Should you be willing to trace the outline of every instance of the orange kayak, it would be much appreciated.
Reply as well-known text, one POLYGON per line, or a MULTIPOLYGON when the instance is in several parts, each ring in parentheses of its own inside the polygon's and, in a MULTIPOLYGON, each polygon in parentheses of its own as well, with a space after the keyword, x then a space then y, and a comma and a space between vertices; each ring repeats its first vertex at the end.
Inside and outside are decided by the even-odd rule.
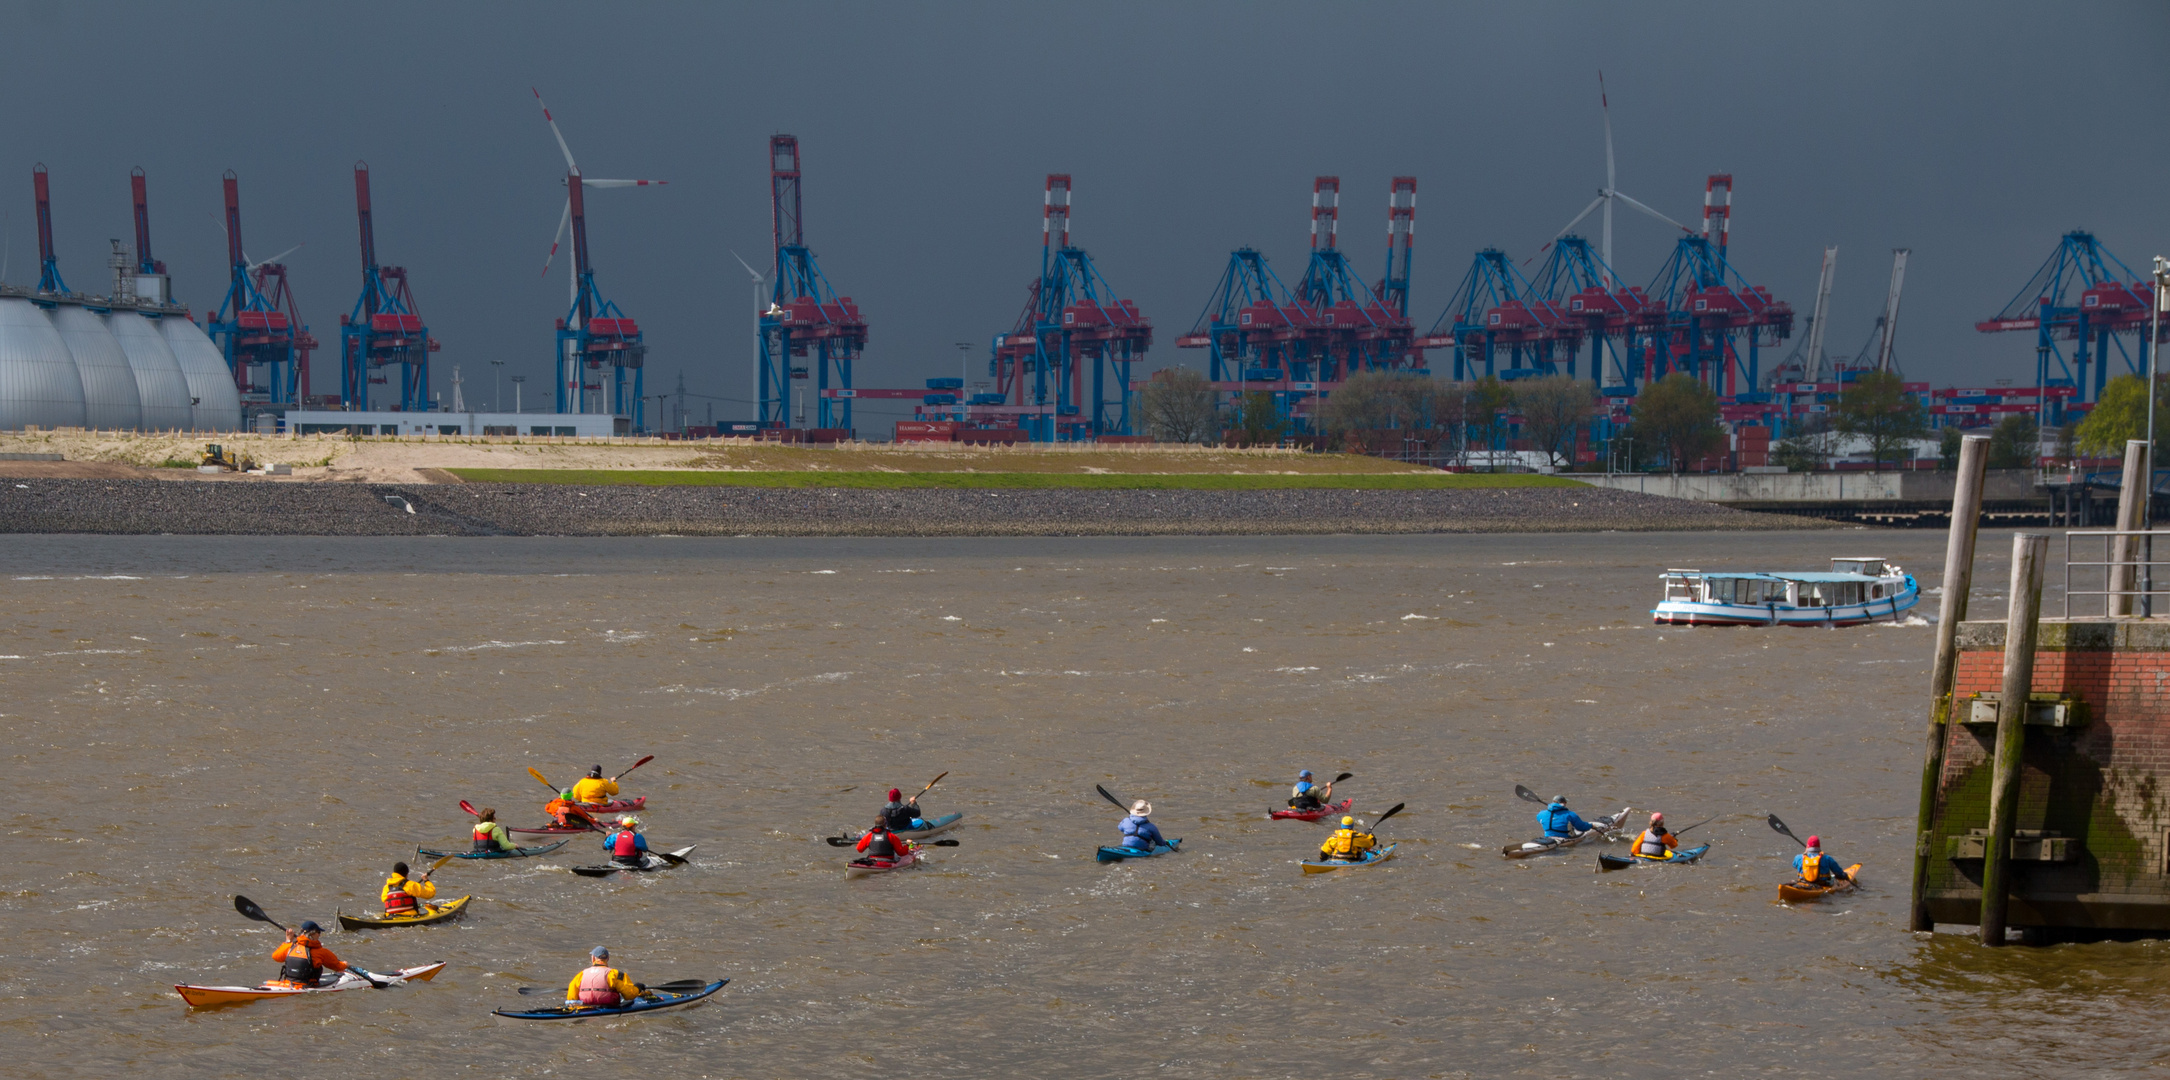
POLYGON ((1781 900, 1792 902, 1807 902, 1819 900, 1832 893, 1850 891, 1855 887, 1862 864, 1854 864, 1846 869, 1846 875, 1850 880, 1834 882, 1828 885, 1809 885, 1796 881, 1779 885, 1778 893, 1781 900))
MULTIPOLYGON (((176 984, 175 989, 191 1007, 205 1007, 237 1004, 271 998, 331 993, 369 987, 368 981, 356 975, 344 974, 331 984, 310 988, 264 985, 253 987, 176 984)), ((446 965, 440 962, 388 972, 371 972, 380 979, 387 980, 394 985, 410 981, 429 981, 446 965)))

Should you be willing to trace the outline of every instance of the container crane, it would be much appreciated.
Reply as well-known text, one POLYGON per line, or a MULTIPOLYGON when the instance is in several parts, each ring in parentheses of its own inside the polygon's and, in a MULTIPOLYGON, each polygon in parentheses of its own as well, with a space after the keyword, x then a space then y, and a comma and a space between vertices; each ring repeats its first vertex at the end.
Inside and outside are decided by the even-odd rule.
MULTIPOLYGON (((1976 324, 1977 331, 1991 333, 2034 330, 2037 338, 2037 388, 2070 387, 2081 402, 2097 401, 2107 381, 2113 344, 2126 370, 2136 375, 2146 370, 2152 285, 2120 261, 2091 232, 2073 231, 2062 237, 2057 248, 2013 299, 1996 316, 1976 324), (2068 357, 2062 342, 2074 343, 2068 357), (2088 367, 2095 364, 2091 383, 2088 367)), ((2062 399, 2045 422, 2055 426, 2065 422, 2062 399)))
POLYGON ((644 387, 645 341, 638 323, 599 293, 589 258, 585 227, 584 188, 662 186, 668 181, 587 179, 583 175, 553 117, 535 89, 531 89, 567 163, 567 202, 543 272, 545 276, 569 226, 574 247, 568 313, 556 322, 556 409, 562 413, 598 411, 628 418, 635 430, 644 429, 644 387), (599 381, 605 368, 610 372, 608 382, 599 381), (599 377, 596 383, 586 381, 591 371, 599 377))
POLYGON ((374 244, 373 215, 367 162, 357 162, 354 169, 363 287, 352 312, 341 317, 341 406, 347 410, 366 411, 370 409, 368 385, 389 382, 388 367, 400 366, 399 410, 424 412, 430 408, 428 356, 440 348, 440 342, 432 338, 410 294, 405 267, 379 266, 374 244))
POLYGON ((145 171, 139 166, 131 170, 131 185, 135 248, 135 271, 132 284, 133 295, 139 300, 161 305, 171 302, 170 282, 165 264, 152 256, 147 200, 147 179, 145 171))
POLYGON ((240 395, 245 415, 264 408, 276 410, 300 406, 301 357, 296 336, 309 337, 298 317, 281 255, 255 264, 246 257, 241 231, 237 174, 228 169, 223 175, 224 219, 230 266, 230 287, 216 313, 207 321, 206 332, 218 344, 240 395), (266 294, 258 282, 272 283, 276 297, 266 294))
POLYGON ((1773 298, 1768 289, 1748 283, 1730 264, 1725 251, 1729 230, 1731 175, 1715 173, 1706 184, 1703 233, 1677 239, 1674 251, 1645 292, 1654 300, 1662 302, 1667 313, 1666 349, 1652 349, 1653 377, 1662 375, 1667 365, 1705 380, 1716 393, 1734 398, 1742 385, 1753 395, 1759 392, 1759 350, 1791 336, 1793 312, 1790 306, 1773 298), (1714 191, 1726 192, 1722 205, 1713 200, 1714 191))
POLYGON ((997 390, 984 401, 973 399, 967 407, 1012 409, 1035 441, 1087 439, 1101 435, 1128 435, 1131 423, 1131 366, 1151 347, 1152 325, 1132 300, 1117 299, 1087 252, 1070 243, 1071 175, 1048 174, 1043 197, 1043 246, 1041 271, 1011 332, 997 337, 991 366, 997 390), (1110 402, 1105 388, 1111 371, 1118 393, 1110 402), (1091 390, 1086 392, 1084 371, 1091 366, 1091 390))
MULTIPOLYGON (((793 380, 813 381, 818 411, 814 427, 830 431, 852 428, 853 365, 867 341, 867 326, 851 297, 838 297, 804 242, 801 214, 801 161, 798 140, 792 135, 774 135, 770 141, 774 254, 769 307, 759 315, 758 421, 763 428, 789 428, 795 426, 790 414, 793 380), (794 358, 812 356, 812 365, 795 365, 794 358)), ((797 426, 806 427, 805 404, 801 399, 797 426)))
POLYGON ((1575 349, 1582 338, 1590 341, 1588 376, 1600 393, 1614 397, 1633 396, 1639 372, 1629 360, 1639 344, 1663 326, 1662 308, 1652 305, 1643 289, 1621 285, 1616 274, 1585 237, 1567 234, 1556 238, 1546 259, 1530 277, 1524 303, 1548 314, 1564 313, 1555 330, 1555 347, 1547 359, 1554 362, 1564 353, 1566 372, 1576 374, 1575 349), (1609 387, 1604 380, 1609 376, 1615 380, 1609 387))

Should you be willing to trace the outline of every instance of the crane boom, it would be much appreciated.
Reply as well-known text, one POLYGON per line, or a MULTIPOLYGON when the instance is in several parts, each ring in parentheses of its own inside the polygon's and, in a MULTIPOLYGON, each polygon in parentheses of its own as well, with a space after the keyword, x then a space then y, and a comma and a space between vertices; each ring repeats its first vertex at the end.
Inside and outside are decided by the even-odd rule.
POLYGON ((1878 372, 1893 371, 1892 352, 1906 264, 1911 249, 1899 248, 1894 250, 1891 280, 1882 322, 1881 335, 1875 367, 1878 372))
POLYGON ((1834 245, 1825 249, 1815 306, 1805 350, 1805 376, 1809 382, 1821 381, 1824 374, 1823 344, 1826 334, 1829 298, 1835 275, 1835 265, 1838 248, 1834 245))

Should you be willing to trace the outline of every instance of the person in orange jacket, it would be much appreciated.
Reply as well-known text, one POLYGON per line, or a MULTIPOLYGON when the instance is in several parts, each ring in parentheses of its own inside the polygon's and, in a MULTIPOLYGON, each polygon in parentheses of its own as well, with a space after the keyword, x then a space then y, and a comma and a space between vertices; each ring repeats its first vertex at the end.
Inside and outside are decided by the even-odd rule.
POLYGON ((311 988, 319 986, 325 972, 347 972, 348 965, 320 943, 321 926, 313 921, 302 921, 296 931, 288 931, 285 942, 275 950, 272 959, 282 965, 279 978, 267 985, 311 988))
POLYGON ((1665 827, 1663 813, 1654 812, 1650 815, 1648 827, 1637 837, 1632 850, 1635 855, 1647 858, 1666 859, 1678 848, 1677 836, 1665 827))
POLYGON ((560 793, 560 797, 545 805, 545 809, 553 818, 556 824, 562 827, 585 828, 593 829, 598 828, 594 820, 573 797, 573 792, 569 790, 560 793))

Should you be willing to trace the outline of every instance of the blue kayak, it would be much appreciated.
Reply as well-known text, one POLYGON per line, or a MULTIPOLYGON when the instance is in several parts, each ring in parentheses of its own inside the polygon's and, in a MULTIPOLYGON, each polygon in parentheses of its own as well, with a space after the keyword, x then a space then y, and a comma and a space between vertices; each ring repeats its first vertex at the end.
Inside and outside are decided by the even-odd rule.
POLYGON ((1099 847, 1096 858, 1100 863, 1120 862, 1129 859, 1153 857, 1175 851, 1181 842, 1181 838, 1175 838, 1148 851, 1122 846, 1107 847, 1099 847))
POLYGON ((497 859, 530 857, 548 853, 567 844, 570 840, 561 840, 552 844, 539 846, 519 847, 511 850, 495 849, 484 852, 467 851, 463 852, 434 850, 417 847, 417 855, 424 858, 439 858, 450 857, 462 859, 497 859))
POLYGON ((1636 855, 1628 856, 1602 854, 1598 855, 1600 872, 1623 869, 1642 863, 1692 863, 1706 853, 1711 845, 1707 843, 1693 848, 1677 849, 1664 857, 1656 857, 1636 855))
POLYGON ((699 1001, 718 992, 730 979, 722 979, 695 990, 679 993, 652 993, 626 1005, 607 1007, 602 1006, 580 1007, 559 1006, 550 1008, 518 1011, 493 1010, 494 1015, 508 1019, 529 1020, 584 1019, 622 1015, 674 1007, 699 1001))

